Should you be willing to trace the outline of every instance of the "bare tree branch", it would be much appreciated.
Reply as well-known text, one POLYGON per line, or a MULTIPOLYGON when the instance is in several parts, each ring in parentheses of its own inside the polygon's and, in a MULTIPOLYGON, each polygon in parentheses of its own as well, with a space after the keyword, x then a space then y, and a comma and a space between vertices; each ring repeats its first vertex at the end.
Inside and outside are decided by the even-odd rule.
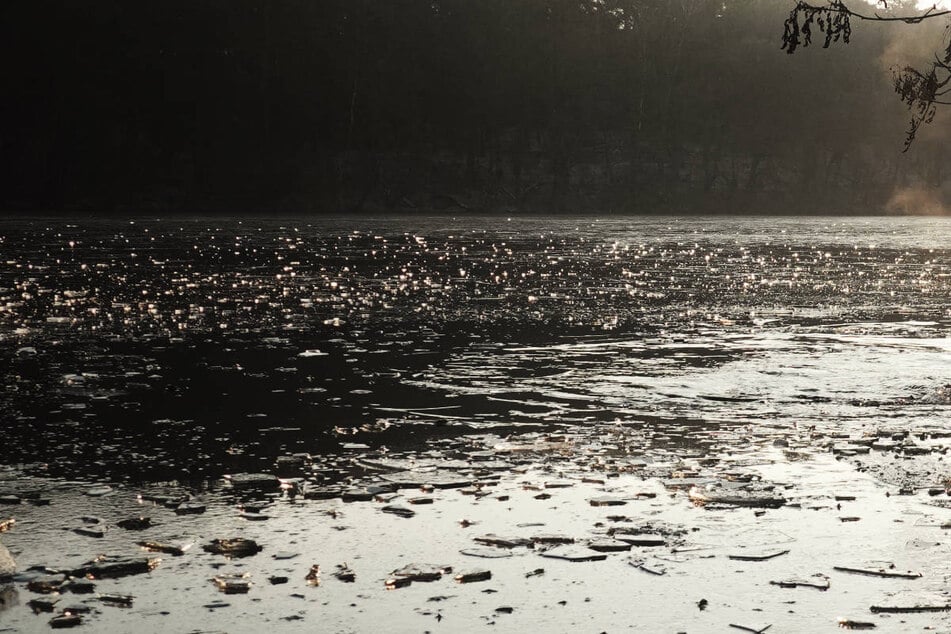
MULTIPOLYGON (((900 22, 908 24, 918 24, 928 19, 951 15, 951 10, 938 10, 936 6, 914 15, 897 16, 867 15, 852 10, 841 0, 830 0, 826 5, 816 5, 800 0, 791 11, 785 22, 782 48, 792 55, 799 47, 809 46, 812 42, 813 27, 817 27, 824 36, 823 49, 835 42, 849 43, 852 31, 851 19, 885 22, 900 22)), ((951 40, 948 40, 942 56, 936 55, 931 68, 921 71, 908 66, 894 71, 894 88, 899 97, 908 107, 912 114, 904 145, 904 152, 910 148, 921 126, 934 120, 938 105, 951 105, 940 99, 947 91, 943 90, 951 81, 951 40)), ((887 2, 881 1, 882 5, 887 9, 887 2)))

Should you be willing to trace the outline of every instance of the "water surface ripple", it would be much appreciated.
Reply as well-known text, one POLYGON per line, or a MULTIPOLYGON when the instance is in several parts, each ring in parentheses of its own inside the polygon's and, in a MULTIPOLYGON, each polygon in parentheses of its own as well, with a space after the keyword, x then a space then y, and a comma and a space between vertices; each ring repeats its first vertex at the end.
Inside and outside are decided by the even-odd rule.
POLYGON ((3 365, 5 435, 0 461, 35 465, 50 473, 142 479, 204 478, 239 469, 265 468, 285 451, 334 452, 350 440, 406 449, 428 438, 480 429, 552 428, 606 422, 645 426, 657 442, 698 443, 697 432, 719 427, 787 429, 812 426, 853 431, 877 424, 939 425, 946 412, 942 389, 949 374, 949 220, 927 218, 714 218, 533 219, 418 217, 379 219, 361 217, 275 220, 165 219, 110 220, 10 219, 0 222, 0 359, 3 365))

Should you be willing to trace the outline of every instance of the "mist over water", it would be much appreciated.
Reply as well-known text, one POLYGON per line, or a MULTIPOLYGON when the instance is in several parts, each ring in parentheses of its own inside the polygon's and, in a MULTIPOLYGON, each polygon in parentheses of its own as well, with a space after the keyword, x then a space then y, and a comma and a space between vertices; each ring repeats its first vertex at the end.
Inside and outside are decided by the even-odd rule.
POLYGON ((11 421, 0 454, 5 463, 31 463, 42 473, 156 480, 212 478, 231 471, 265 469, 287 450, 332 454, 351 441, 394 448, 418 446, 425 438, 483 430, 548 429, 615 421, 644 426, 658 442, 697 442, 692 431, 722 427, 828 425, 857 429, 885 417, 927 424, 940 420, 948 371, 949 220, 938 218, 745 218, 533 219, 408 217, 399 219, 74 221, 30 220, 3 222, 0 306, 5 417, 11 421))

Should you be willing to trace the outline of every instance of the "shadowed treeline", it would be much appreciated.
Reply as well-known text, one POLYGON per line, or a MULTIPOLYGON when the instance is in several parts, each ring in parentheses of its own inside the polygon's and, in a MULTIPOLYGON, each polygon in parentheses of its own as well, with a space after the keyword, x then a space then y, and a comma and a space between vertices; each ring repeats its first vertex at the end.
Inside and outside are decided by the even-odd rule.
POLYGON ((846 48, 806 50, 790 58, 779 49, 787 3, 770 0, 433 0, 284 0, 209 0, 201 2, 5 3, 0 10, 3 78, 0 207, 10 210, 365 211, 457 210, 490 211, 693 211, 878 212, 896 200, 917 200, 909 191, 940 200, 951 152, 941 118, 922 132, 909 153, 900 154, 908 114, 893 93, 889 65, 915 63, 940 44, 943 24, 908 26, 862 24, 846 48))

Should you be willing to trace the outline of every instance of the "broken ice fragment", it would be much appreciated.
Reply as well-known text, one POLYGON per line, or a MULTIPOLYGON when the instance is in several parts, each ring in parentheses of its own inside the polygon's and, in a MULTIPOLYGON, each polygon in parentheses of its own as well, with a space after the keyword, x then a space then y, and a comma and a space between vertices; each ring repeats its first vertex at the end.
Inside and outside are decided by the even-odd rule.
POLYGON ((458 574, 454 577, 457 583, 469 583, 490 580, 492 576, 491 570, 474 570, 458 574))
POLYGON ((248 579, 249 574, 226 574, 216 575, 212 580, 219 590, 226 594, 244 594, 249 592, 250 588, 250 582, 248 579))
POLYGON ((203 550, 210 553, 223 555, 236 558, 252 556, 264 549, 253 540, 241 538, 232 538, 230 539, 215 539, 207 545, 203 546, 203 550))

